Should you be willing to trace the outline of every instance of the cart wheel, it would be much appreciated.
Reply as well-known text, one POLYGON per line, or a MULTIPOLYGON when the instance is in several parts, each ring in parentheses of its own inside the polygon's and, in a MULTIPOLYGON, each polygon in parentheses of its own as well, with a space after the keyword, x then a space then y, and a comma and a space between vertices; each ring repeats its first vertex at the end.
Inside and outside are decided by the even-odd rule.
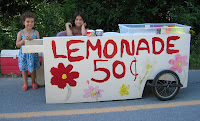
POLYGON ((152 90, 155 96, 160 100, 164 101, 173 99, 177 94, 180 88, 180 81, 178 75, 174 72, 170 70, 166 70, 162 71, 158 74, 156 76, 152 83, 154 86, 153 85, 152 90))

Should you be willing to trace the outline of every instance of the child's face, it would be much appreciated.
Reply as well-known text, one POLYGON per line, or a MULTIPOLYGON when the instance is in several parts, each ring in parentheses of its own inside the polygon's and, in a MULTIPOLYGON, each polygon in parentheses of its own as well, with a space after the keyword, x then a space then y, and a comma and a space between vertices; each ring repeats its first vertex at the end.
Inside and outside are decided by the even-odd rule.
POLYGON ((81 26, 85 23, 84 22, 81 16, 77 16, 75 20, 75 25, 77 26, 81 26))
POLYGON ((34 18, 26 18, 24 22, 23 23, 25 26, 25 28, 32 29, 34 26, 34 18))

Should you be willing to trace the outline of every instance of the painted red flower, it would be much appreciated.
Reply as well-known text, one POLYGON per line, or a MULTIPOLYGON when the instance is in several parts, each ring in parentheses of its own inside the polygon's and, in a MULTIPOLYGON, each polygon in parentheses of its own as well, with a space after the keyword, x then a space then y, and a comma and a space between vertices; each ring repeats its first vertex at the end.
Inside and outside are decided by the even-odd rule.
POLYGON ((53 76, 51 79, 51 84, 54 85, 58 85, 59 88, 64 89, 66 87, 67 83, 71 86, 76 86, 76 82, 77 83, 74 79, 78 78, 79 77, 79 73, 74 71, 72 72, 73 67, 70 63, 65 69, 65 67, 63 63, 59 63, 58 66, 58 68, 52 67, 50 71, 53 76))

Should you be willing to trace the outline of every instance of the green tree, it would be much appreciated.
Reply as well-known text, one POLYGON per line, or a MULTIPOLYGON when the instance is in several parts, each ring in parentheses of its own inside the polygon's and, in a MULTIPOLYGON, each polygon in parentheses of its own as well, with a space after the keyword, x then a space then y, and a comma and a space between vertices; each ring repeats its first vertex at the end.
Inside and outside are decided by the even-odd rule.
POLYGON ((65 23, 69 21, 74 13, 77 11, 84 11, 88 20, 89 28, 93 29, 97 29, 99 28, 105 31, 118 31, 119 29, 118 24, 124 24, 147 23, 178 23, 187 25, 191 26, 191 45, 190 68, 200 68, 200 53, 199 55, 200 47, 200 25, 198 20, 200 19, 200 1, 198 0, 158 0, 86 0, 46 0, 42 1, 36 0, 1 0, 0 3, 0 18, 1 16, 0 25, 1 26, 0 33, 0 50, 5 49, 16 49, 15 42, 18 30, 24 29, 20 22, 20 16, 23 12, 27 11, 31 11, 37 13, 37 20, 35 25, 35 29, 39 31, 41 37, 51 36, 55 36, 57 32, 65 30, 65 23))

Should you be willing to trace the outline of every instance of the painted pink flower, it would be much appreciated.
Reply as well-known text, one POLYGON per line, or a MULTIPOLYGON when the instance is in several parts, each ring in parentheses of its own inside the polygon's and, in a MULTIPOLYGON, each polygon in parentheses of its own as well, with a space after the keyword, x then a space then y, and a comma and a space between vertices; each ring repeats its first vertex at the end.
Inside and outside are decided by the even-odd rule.
POLYGON ((99 89, 99 87, 98 86, 94 87, 92 86, 87 87, 90 89, 84 89, 85 94, 82 96, 85 98, 91 97, 92 98, 96 98, 94 99, 98 100, 98 97, 102 97, 102 94, 101 94, 103 91, 103 89, 99 89))
POLYGON ((182 73, 182 68, 183 66, 187 66, 188 64, 188 62, 186 62, 187 58, 187 56, 181 56, 180 54, 176 54, 178 55, 175 55, 175 59, 173 59, 169 60, 169 64, 170 64, 173 66, 169 68, 174 71, 179 71, 177 72, 182 73))
POLYGON ((58 66, 58 68, 52 67, 50 71, 53 76, 51 79, 51 84, 53 85, 57 85, 59 88, 64 89, 66 87, 67 83, 71 86, 73 87, 74 85, 75 87, 77 82, 73 79, 75 79, 79 77, 79 73, 74 71, 72 71, 73 67, 70 63, 66 68, 63 63, 59 63, 58 66))

